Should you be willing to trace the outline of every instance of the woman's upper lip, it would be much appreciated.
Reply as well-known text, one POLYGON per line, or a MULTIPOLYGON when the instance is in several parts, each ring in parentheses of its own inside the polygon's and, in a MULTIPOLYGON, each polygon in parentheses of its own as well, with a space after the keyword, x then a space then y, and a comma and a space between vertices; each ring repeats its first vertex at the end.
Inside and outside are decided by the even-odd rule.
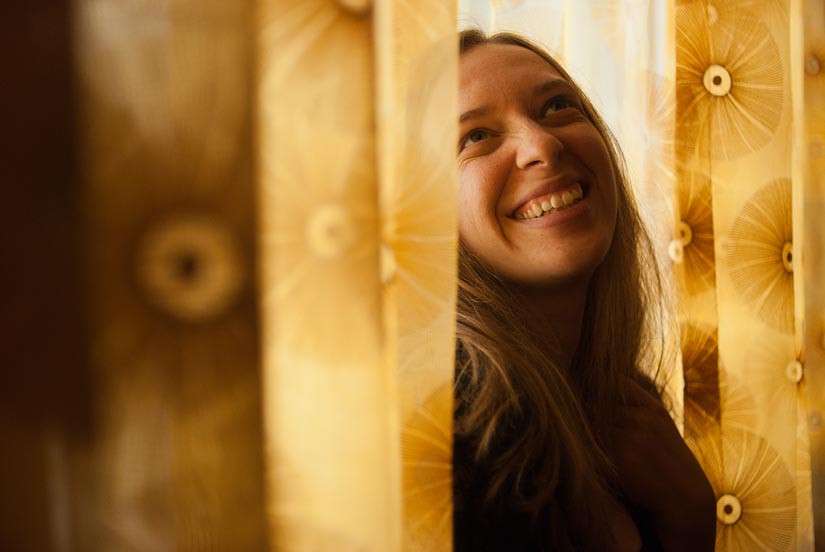
POLYGON ((531 189, 529 193, 524 194, 519 200, 515 208, 510 210, 509 217, 514 218, 516 213, 529 202, 534 200, 539 197, 562 191, 579 183, 586 192, 587 185, 584 180, 576 176, 571 176, 560 179, 557 178, 553 180, 545 182, 531 189))

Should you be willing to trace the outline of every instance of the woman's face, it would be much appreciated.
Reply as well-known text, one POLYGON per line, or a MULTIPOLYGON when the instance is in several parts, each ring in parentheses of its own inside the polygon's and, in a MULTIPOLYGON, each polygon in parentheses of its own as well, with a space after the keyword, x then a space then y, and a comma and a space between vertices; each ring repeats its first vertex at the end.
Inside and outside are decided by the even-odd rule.
POLYGON ((617 209, 617 187, 606 143, 582 110, 580 100, 575 91, 552 66, 532 51, 515 45, 488 44, 475 47, 461 56, 459 104, 460 123, 458 163, 459 181, 459 235, 464 244, 503 277, 513 282, 528 285, 566 285, 586 282, 604 258, 613 239, 617 209))

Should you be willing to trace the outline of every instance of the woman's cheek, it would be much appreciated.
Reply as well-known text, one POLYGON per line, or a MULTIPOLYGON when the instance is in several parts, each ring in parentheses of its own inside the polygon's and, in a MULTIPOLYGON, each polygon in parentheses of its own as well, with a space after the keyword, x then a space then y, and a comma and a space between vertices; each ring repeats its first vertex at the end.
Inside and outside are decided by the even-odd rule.
POLYGON ((477 160, 468 160, 459 173, 459 203, 462 208, 470 207, 473 204, 478 202, 480 193, 484 188, 485 174, 477 160))

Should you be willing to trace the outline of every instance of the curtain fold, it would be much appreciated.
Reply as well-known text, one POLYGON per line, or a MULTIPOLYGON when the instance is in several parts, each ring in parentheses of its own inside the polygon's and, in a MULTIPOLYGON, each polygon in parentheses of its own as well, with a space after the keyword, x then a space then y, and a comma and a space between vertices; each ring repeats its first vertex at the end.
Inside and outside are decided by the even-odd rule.
POLYGON ((254 44, 251 36, 252 2, 79 0, 73 4, 78 179, 82 214, 81 237, 88 340, 83 343, 89 363, 89 428, 83 436, 53 428, 47 433, 48 479, 53 490, 55 545, 57 550, 251 550, 266 547, 263 507, 263 466, 257 350, 259 346, 256 293, 252 105, 254 44))
MULTIPOLYGON (((24 377, 9 411, 26 414, 22 423, 4 418, 2 428, 28 457, 9 461, 13 495, 38 494, 20 507, 38 543, 51 550, 451 550, 452 397, 456 278, 456 25, 522 32, 545 46, 570 68, 617 135, 677 305, 670 346, 680 348, 679 361, 667 376, 675 417, 717 492, 718 550, 812 550, 825 539, 825 218, 825 10, 820 0, 373 0, 155 0, 74 0, 64 18, 72 51, 74 130, 72 192, 78 213, 61 212, 78 254, 60 261, 81 275, 78 286, 64 282, 50 290, 84 288, 67 302, 80 319, 72 330, 71 358, 55 359, 50 382, 24 377)), ((16 551, 27 538, 2 534, 0 541, 16 551)), ((26 343, 45 340, 28 325, 26 343)))
POLYGON ((260 193, 264 398, 270 532, 276 550, 450 550, 451 530, 452 381, 455 316, 456 245, 454 168, 456 82, 455 7, 448 2, 350 2, 265 0, 261 2, 259 54, 260 193))

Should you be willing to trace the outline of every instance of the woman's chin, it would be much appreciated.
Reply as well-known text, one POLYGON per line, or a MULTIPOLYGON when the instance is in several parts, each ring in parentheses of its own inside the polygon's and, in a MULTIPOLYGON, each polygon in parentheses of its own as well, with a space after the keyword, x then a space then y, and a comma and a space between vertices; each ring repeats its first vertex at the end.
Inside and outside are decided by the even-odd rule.
POLYGON ((564 271, 558 270, 558 265, 551 269, 536 268, 532 270, 521 271, 504 274, 505 279, 517 286, 527 288, 566 289, 577 288, 587 285, 593 273, 598 265, 594 266, 584 263, 580 266, 566 266, 564 271))

